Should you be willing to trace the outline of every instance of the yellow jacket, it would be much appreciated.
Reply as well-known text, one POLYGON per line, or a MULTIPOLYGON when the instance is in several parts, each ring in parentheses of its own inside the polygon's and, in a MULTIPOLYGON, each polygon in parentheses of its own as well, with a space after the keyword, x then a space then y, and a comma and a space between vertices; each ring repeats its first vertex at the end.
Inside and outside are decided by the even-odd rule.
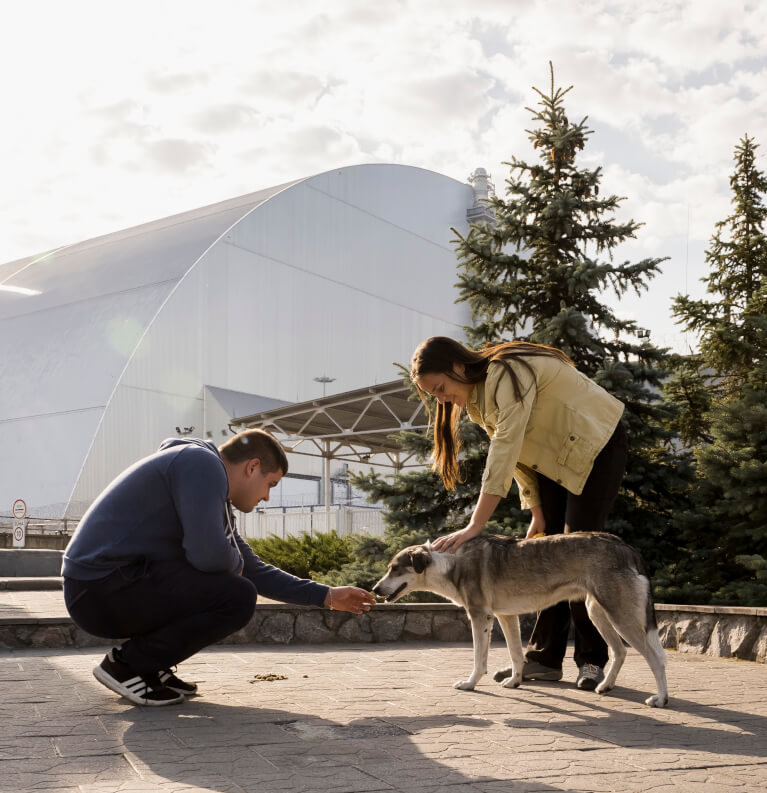
POLYGON ((485 429, 491 440, 480 492, 506 497, 514 478, 518 483, 522 509, 529 509, 540 504, 536 473, 543 474, 576 495, 581 493, 596 458, 615 430, 624 408, 621 402, 572 366, 550 356, 530 357, 526 359, 535 374, 535 382, 526 366, 511 358, 505 359, 518 377, 524 398, 521 402, 516 399, 511 378, 502 363, 490 362, 485 380, 476 385, 466 406, 469 417, 485 429))

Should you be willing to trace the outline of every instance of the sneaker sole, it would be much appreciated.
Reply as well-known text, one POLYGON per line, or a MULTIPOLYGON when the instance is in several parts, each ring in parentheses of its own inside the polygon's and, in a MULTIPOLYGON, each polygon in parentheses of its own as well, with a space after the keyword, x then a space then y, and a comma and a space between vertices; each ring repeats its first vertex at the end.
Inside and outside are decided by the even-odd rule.
POLYGON ((532 681, 559 682, 562 678, 562 672, 557 673, 544 673, 528 675, 523 675, 523 680, 532 681))
POLYGON ((124 685, 107 673, 101 666, 96 666, 92 672, 96 680, 109 689, 137 705, 154 707, 178 704, 184 701, 183 695, 180 695, 176 698, 162 701, 156 700, 150 700, 137 695, 124 685))
POLYGON ((193 690, 185 690, 171 685, 165 684, 165 687, 173 691, 178 694, 186 697, 190 697, 198 695, 198 690, 196 688, 193 690))

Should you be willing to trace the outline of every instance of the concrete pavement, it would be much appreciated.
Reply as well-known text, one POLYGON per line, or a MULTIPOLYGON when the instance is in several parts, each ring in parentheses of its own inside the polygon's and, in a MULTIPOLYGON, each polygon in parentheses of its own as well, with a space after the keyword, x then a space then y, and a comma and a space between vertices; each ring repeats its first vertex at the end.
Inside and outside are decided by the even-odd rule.
MULTIPOLYGON (((134 707, 98 684, 90 673, 106 649, 0 650, 0 792, 46 790, 61 793, 148 793, 155 791, 370 793, 387 790, 420 793, 504 793, 508 791, 754 792, 767 790, 767 668, 760 664, 668 652, 670 708, 652 711, 641 703, 653 687, 649 669, 632 650, 614 692, 604 697, 574 689, 575 665, 568 659, 563 683, 529 683, 516 690, 502 689, 488 675, 474 692, 456 691, 451 684, 470 672, 472 652, 469 644, 405 644, 340 646, 215 646, 181 665, 180 676, 200 682, 201 695, 178 706, 153 709, 134 707), (255 677, 271 673, 286 678, 261 682, 255 677)), ((506 663, 506 650, 499 643, 491 649, 491 670, 506 663)))

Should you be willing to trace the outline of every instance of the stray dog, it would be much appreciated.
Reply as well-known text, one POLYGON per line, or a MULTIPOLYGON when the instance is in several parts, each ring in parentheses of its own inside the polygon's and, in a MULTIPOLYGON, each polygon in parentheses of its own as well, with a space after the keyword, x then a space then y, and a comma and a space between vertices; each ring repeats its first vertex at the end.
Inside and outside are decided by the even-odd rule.
POLYGON ((611 690, 627 655, 621 636, 642 654, 653 672, 658 692, 644 701, 650 707, 664 707, 668 701, 664 651, 659 639, 648 577, 639 552, 612 534, 581 532, 520 541, 495 535, 482 535, 466 542, 454 553, 434 551, 429 543, 403 549, 392 559, 386 574, 372 589, 375 594, 392 603, 412 591, 429 591, 446 597, 465 608, 471 622, 474 652, 474 667, 469 679, 454 683, 456 688, 470 691, 487 671, 487 661, 493 618, 497 617, 506 639, 512 670, 500 670, 495 677, 506 687, 519 687, 525 660, 521 640, 518 615, 541 610, 565 600, 584 600, 590 618, 609 646, 609 659, 604 679, 595 690, 601 694, 611 690))

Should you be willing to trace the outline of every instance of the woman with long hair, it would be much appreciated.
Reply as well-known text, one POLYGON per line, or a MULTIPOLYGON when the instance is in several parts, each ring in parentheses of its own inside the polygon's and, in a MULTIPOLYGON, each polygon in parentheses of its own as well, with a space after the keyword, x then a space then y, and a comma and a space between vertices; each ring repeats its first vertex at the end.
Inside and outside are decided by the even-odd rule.
MULTIPOLYGON (((577 369, 561 349, 519 341, 500 343, 475 351, 448 337, 431 337, 420 344, 413 354, 409 375, 425 401, 428 394, 437 400, 434 422, 434 467, 448 490, 453 490, 460 479, 458 428, 462 409, 489 434, 490 444, 478 500, 467 526, 431 543, 436 550, 453 552, 463 543, 479 534, 516 479, 522 508, 531 510, 532 518, 526 537, 576 531, 601 531, 621 485, 627 458, 627 440, 621 420, 624 405, 577 369)), ((602 679, 607 657, 607 645, 589 620, 584 604, 563 602, 539 613, 526 653, 523 679, 560 680, 572 615, 575 638, 575 662, 579 669, 577 687, 592 691, 602 679)))

